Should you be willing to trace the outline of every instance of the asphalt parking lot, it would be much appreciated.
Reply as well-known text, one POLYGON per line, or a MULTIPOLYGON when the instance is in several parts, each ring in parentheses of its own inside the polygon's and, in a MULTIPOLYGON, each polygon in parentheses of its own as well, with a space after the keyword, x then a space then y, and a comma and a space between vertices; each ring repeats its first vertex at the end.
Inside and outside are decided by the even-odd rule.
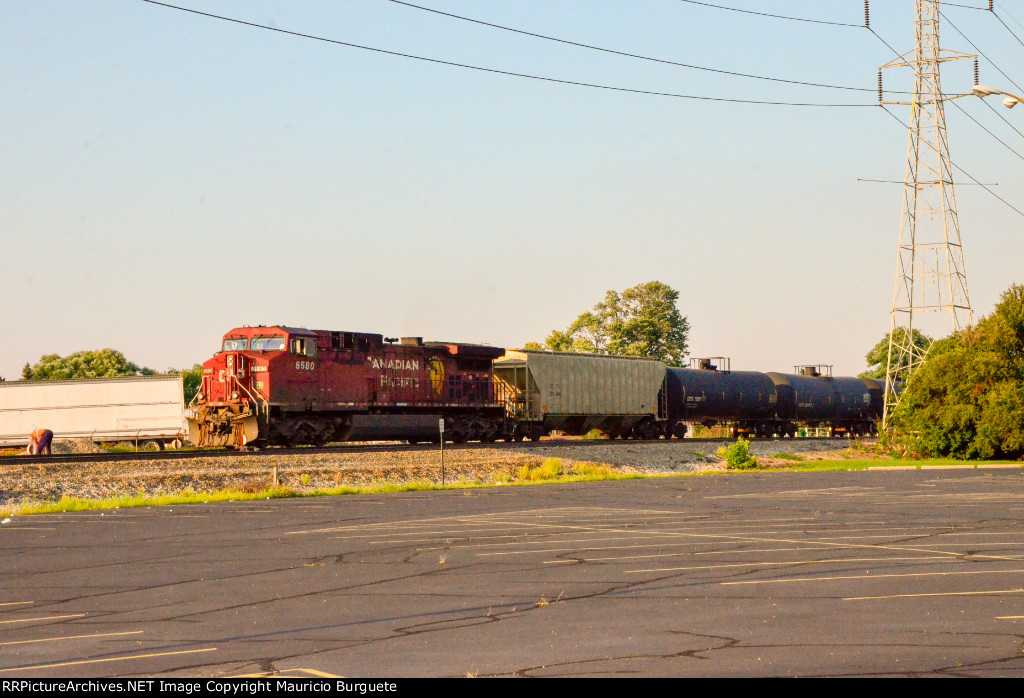
POLYGON ((0 527, 0 678, 59 676, 435 676, 1024 675, 1024 471, 960 469, 711 476, 616 482, 198 505, 17 517, 0 527))

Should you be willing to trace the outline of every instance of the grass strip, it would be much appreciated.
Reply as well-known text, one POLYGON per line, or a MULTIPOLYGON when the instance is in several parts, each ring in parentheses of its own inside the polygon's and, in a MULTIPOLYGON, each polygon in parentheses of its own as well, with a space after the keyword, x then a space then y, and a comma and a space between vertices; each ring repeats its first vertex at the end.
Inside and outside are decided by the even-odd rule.
POLYGON ((811 472, 865 470, 870 468, 879 469, 920 469, 924 467, 940 467, 945 466, 962 468, 967 467, 977 468, 992 465, 1013 465, 1024 467, 1019 461, 964 461, 949 459, 897 460, 863 459, 850 459, 833 461, 827 460, 796 463, 790 466, 775 467, 753 472, 811 472))
POLYGON ((375 482, 363 485, 342 485, 334 487, 297 490, 287 487, 274 487, 257 491, 225 490, 207 493, 188 490, 179 493, 159 495, 147 495, 143 493, 96 499, 90 499, 65 496, 58 500, 27 502, 14 507, 0 508, 0 516, 62 513, 140 507, 179 505, 217 502, 267 500, 267 499, 392 493, 440 490, 461 490, 500 486, 513 486, 539 484, 557 484, 646 478, 657 476, 638 473, 623 473, 601 464, 577 464, 576 469, 565 473, 552 473, 550 463, 545 471, 541 466, 531 470, 525 479, 517 480, 506 474, 499 473, 494 481, 476 481, 460 480, 443 485, 427 480, 416 480, 401 482, 375 482))

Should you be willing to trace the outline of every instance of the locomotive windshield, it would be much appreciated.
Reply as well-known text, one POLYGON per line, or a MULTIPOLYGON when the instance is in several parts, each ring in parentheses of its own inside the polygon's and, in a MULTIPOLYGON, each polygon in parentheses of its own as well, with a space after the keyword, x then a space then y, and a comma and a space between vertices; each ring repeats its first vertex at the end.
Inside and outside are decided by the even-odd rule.
POLYGON ((286 345, 286 341, 285 337, 256 337, 251 340, 251 349, 254 351, 277 351, 284 350, 286 345))
POLYGON ((224 339, 223 351, 245 351, 248 339, 244 338, 240 338, 236 339, 224 339))

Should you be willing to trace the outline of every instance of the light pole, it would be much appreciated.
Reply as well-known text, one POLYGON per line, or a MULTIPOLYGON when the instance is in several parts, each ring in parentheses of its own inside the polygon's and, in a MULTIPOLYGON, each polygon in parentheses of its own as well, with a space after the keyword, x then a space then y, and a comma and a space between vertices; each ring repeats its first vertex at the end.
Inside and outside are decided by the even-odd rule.
POLYGON ((1004 95, 1003 103, 1007 108, 1011 109, 1019 103, 1024 102, 1024 98, 1012 94, 992 87, 981 85, 974 85, 971 93, 980 98, 1000 94, 1004 95))

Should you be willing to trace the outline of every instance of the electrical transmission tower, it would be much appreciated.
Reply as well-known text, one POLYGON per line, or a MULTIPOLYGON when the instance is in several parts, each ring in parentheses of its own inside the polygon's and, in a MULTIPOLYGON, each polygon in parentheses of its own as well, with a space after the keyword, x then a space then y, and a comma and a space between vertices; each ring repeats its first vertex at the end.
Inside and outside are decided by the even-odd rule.
MULTIPOLYGON (((944 100, 940 80, 940 64, 975 56, 941 49, 939 43, 939 0, 915 0, 915 49, 881 68, 911 67, 914 71, 913 101, 881 103, 910 105, 911 109, 901 222, 891 318, 886 378, 883 426, 899 400, 895 384, 907 379, 923 362, 928 350, 917 345, 914 340, 924 313, 946 314, 949 322, 930 322, 926 328, 933 332, 959 331, 972 323, 949 153, 944 108, 944 100)), ((881 100, 881 74, 879 70, 879 91, 881 100)))

